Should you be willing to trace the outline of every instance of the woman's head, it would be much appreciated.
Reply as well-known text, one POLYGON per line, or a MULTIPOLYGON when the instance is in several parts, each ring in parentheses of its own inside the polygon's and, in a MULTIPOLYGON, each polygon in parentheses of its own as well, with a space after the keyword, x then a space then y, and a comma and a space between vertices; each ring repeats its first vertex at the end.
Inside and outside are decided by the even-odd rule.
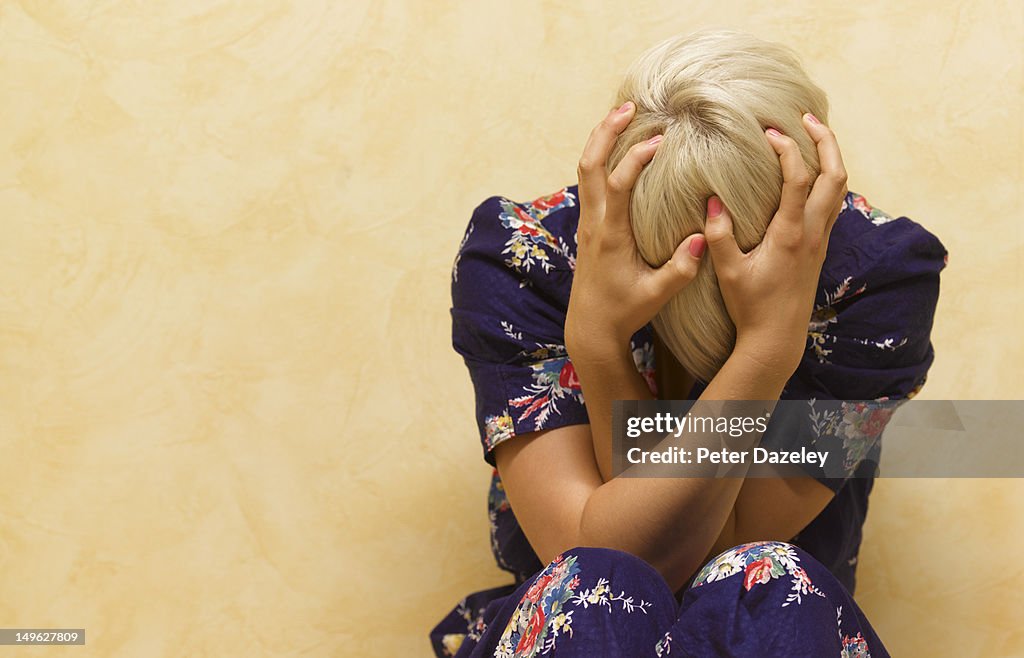
MULTIPOLYGON (((702 31, 688 36, 671 38, 646 51, 629 67, 614 104, 636 103, 635 117, 616 142, 607 166, 610 172, 631 146, 658 134, 665 135, 655 158, 643 170, 632 192, 631 219, 640 254, 651 266, 663 265, 686 235, 703 231, 707 199, 716 194, 730 211, 739 248, 747 252, 760 242, 781 198, 782 173, 779 159, 763 134, 771 126, 796 140, 813 179, 820 171, 815 146, 801 124, 803 112, 811 112, 827 124, 828 101, 823 91, 808 78, 795 55, 787 47, 734 31, 702 31)), ((727 312, 710 263, 706 258, 695 280, 667 304, 653 321, 654 329, 685 368, 699 378, 709 382, 732 351, 736 332, 727 312)))

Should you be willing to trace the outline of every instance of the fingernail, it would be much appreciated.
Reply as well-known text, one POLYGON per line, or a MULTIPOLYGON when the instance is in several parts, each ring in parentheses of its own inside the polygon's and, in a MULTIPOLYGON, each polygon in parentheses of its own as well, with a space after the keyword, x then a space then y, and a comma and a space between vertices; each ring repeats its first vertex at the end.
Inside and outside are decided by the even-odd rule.
POLYGON ((655 145, 661 142, 663 138, 663 135, 657 135, 647 140, 647 143, 651 145, 655 145))
POLYGON ((769 128, 765 131, 769 134, 773 136, 778 137, 782 135, 782 133, 774 128, 769 128))
POLYGON ((629 111, 632 106, 632 101, 627 101, 616 111, 619 113, 625 113, 629 111))
POLYGON ((815 115, 811 113, 807 113, 806 116, 809 121, 815 124, 821 124, 821 122, 815 115))
POLYGON ((716 217, 722 213, 722 201, 716 196, 712 196, 708 199, 707 206, 708 217, 716 217))
POLYGON ((700 259, 705 250, 706 244, 706 239, 702 236, 696 236, 691 242, 689 246, 689 252, 693 258, 700 259))

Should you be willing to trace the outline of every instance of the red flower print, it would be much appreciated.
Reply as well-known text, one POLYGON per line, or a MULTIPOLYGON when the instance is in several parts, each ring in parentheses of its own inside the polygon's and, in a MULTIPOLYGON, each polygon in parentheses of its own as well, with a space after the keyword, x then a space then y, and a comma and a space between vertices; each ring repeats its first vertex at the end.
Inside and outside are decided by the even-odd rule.
POLYGON ((875 409, 864 422, 861 429, 866 436, 877 436, 882 432, 893 414, 895 409, 875 409))
POLYGON ((535 220, 527 213, 519 207, 515 207, 514 210, 518 218, 522 223, 516 228, 522 235, 536 236, 540 235, 540 231, 534 226, 535 220))
POLYGON ((745 588, 748 592, 755 584, 763 584, 768 582, 771 578, 772 563, 769 557, 765 557, 752 562, 746 566, 745 572, 744 583, 745 588))
POLYGON ((859 631, 856 636, 852 636, 845 635, 842 640, 843 655, 853 658, 871 658, 866 640, 859 631))
POLYGON ((539 198, 530 203, 539 210, 546 210, 554 208, 565 201, 565 190, 561 190, 549 196, 539 198))
POLYGON ((531 617, 525 630, 515 650, 517 653, 521 651, 531 651, 545 625, 545 616, 542 608, 538 606, 531 617))
POLYGON ((544 406, 549 401, 549 395, 546 394, 535 399, 528 396, 522 396, 511 401, 511 404, 516 407, 521 407, 529 403, 529 405, 519 417, 520 421, 527 419, 531 415, 538 409, 544 406))
POLYGON ((562 388, 570 388, 574 390, 580 390, 580 383, 574 367, 571 361, 567 360, 564 365, 559 374, 559 383, 562 388))
POLYGON ((525 596, 526 599, 535 603, 539 600, 544 590, 553 578, 552 574, 543 574, 535 580, 534 584, 529 588, 525 596))

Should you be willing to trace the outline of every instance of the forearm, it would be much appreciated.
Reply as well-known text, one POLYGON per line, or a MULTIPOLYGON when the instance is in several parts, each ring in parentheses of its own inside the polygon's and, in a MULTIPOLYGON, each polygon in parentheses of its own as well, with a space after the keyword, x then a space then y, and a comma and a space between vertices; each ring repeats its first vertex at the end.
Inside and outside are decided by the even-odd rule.
POLYGON ((570 351, 585 399, 596 461, 603 481, 607 482, 612 479, 612 405, 617 400, 654 400, 653 395, 637 369, 628 348, 624 349, 580 346, 570 351))
MULTIPOLYGON (((591 417, 591 434, 604 482, 591 493, 581 513, 579 536, 582 544, 611 547, 638 555, 654 565, 673 586, 682 585, 702 563, 729 521, 740 489, 744 481, 742 477, 662 478, 636 477, 610 477, 611 449, 611 404, 616 399, 653 399, 632 363, 621 358, 616 362, 609 359, 586 361, 577 367, 591 417)), ((708 386, 696 404, 717 400, 777 400, 788 375, 785 369, 750 358, 746 350, 737 350, 708 386)), ((675 443, 693 450, 700 444, 715 448, 718 437, 684 433, 675 443)))
MULTIPOLYGON (((629 349, 590 341, 581 341, 569 349, 582 388, 587 408, 596 461, 603 481, 612 480, 612 406, 616 400, 651 400, 655 399, 636 367, 629 349)), ((791 346, 778 344, 774 346, 765 341, 750 339, 737 345, 727 362, 706 388, 699 400, 777 400, 785 383, 796 367, 796 361, 777 358, 777 354, 795 352, 791 346), (771 359, 756 355, 769 354, 771 359)), ((799 354, 803 345, 798 345, 795 353, 799 354)))

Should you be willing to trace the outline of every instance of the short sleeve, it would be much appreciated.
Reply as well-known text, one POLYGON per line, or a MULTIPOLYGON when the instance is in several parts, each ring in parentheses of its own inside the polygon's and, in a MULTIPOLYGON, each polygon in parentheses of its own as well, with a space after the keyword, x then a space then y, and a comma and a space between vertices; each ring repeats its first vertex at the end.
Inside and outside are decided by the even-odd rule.
MULTIPOLYGON (((947 253, 939 239, 906 217, 894 219, 876 210, 861 214, 852 202, 837 241, 834 234, 809 328, 807 346, 801 363, 786 387, 780 399, 808 401, 807 420, 813 431, 812 442, 835 448, 845 457, 841 464, 833 464, 822 481, 835 491, 854 474, 873 473, 880 456, 882 431, 897 408, 920 391, 935 356, 930 337, 939 293, 939 275, 947 261, 947 253)), ((862 209, 866 203, 863 198, 850 193, 862 209)))
POLYGON ((939 276, 947 261, 947 252, 939 240, 919 225, 904 217, 873 228, 876 234, 859 240, 848 236, 858 228, 844 221, 842 240, 825 261, 833 261, 823 274, 809 328, 807 348, 800 366, 787 386, 785 397, 800 399, 819 398, 871 400, 884 398, 901 399, 911 398, 923 384, 934 357, 930 336, 939 294, 939 276))
POLYGON ((489 198, 475 209, 461 245, 452 270, 452 339, 454 349, 463 357, 475 389, 476 419, 486 461, 494 465, 492 451, 496 445, 524 433, 588 422, 579 381, 564 346, 564 323, 572 277, 575 224, 575 196, 567 189, 523 205, 498 196, 489 198))

